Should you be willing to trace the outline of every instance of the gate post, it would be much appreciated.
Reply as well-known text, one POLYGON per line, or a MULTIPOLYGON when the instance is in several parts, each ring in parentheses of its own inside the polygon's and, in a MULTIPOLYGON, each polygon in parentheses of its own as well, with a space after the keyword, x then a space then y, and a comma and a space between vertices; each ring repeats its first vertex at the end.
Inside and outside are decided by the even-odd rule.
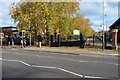
POLYGON ((112 32, 112 48, 117 50, 118 49, 117 40, 117 34, 118 30, 117 29, 113 29, 112 32))
POLYGON ((83 34, 80 34, 80 43, 79 44, 80 48, 84 48, 84 39, 83 34))
POLYGON ((58 34, 58 47, 60 47, 60 34, 58 34))
POLYGON ((53 35, 51 35, 50 38, 50 47, 53 47, 53 35))
POLYGON ((105 45, 104 45, 106 50, 107 46, 107 36, 105 32, 104 34, 105 38, 104 36, 105 45))

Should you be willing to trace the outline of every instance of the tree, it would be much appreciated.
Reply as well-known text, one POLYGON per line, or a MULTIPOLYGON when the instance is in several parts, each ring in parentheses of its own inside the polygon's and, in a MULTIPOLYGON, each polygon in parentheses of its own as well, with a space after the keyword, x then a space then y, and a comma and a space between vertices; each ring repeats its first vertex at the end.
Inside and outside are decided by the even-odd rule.
MULTIPOLYGON (((79 9, 79 4, 76 2, 72 3, 74 2, 57 2, 59 3, 51 2, 26 2, 22 1, 16 5, 13 5, 11 8, 10 14, 11 16, 15 21, 16 22, 18 22, 17 28, 18 26, 20 30, 23 29, 28 29, 28 27, 31 27, 37 32, 41 31, 40 32, 40 33, 46 31, 44 30, 49 30, 50 34, 53 34, 54 32, 58 32, 62 33, 67 30, 68 32, 70 28, 71 30, 71 27, 74 27, 74 25, 72 25, 71 20, 73 21, 72 18, 73 20, 73 16, 79 9), (60 23, 62 24, 59 24, 60 23), (57 25, 59 26, 56 26, 57 25)), ((68 35, 66 32, 65 35, 68 35)))
POLYGON ((88 18, 84 18, 84 16, 80 14, 77 14, 76 16, 75 23, 76 21, 75 29, 81 30, 79 31, 87 37, 92 36, 94 32, 93 31, 91 27, 90 26, 90 22, 88 18))

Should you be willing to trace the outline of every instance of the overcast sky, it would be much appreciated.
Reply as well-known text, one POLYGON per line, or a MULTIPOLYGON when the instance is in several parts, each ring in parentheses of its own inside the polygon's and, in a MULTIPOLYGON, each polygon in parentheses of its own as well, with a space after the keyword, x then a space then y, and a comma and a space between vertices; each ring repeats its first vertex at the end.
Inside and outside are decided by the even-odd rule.
MULTIPOLYGON (((102 4, 101 0, 85 0, 81 2, 80 3, 80 9, 81 7, 80 13, 84 15, 85 18, 89 18, 90 20, 91 27, 96 31, 98 31, 102 30, 102 27, 99 26, 103 24, 103 6, 102 8, 103 2, 102 4)), ((105 19, 105 28, 107 25, 107 29, 109 29, 109 27, 112 23, 118 19, 118 0, 109 0, 109 2, 106 0, 104 4, 104 8, 106 16, 105 19)), ((0 27, 15 26, 18 24, 15 24, 13 19, 11 19, 11 16, 10 18, 9 13, 10 5, 15 1, 17 2, 17 0, 16 0, 5 0, 1 2, 0 0, 0 27)))

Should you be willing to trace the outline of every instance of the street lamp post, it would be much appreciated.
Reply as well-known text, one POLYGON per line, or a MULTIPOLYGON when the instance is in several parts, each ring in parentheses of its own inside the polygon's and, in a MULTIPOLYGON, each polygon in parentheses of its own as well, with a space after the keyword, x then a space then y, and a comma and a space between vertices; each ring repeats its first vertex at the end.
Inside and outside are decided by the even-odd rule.
POLYGON ((2 47, 2 27, 1 30, 1 34, 0 32, 1 42, 1 49, 2 47))
POLYGON ((102 45, 103 43, 102 47, 103 45, 103 50, 105 50, 105 41, 104 37, 105 39, 104 32, 104 0, 103 1, 103 40, 102 38, 103 42, 102 45))
POLYGON ((22 49, 23 47, 23 29, 22 31, 22 49))
POLYGON ((30 48, 31 46, 31 32, 30 34, 30 48))
POLYGON ((105 23, 106 27, 106 32, 107 30, 107 15, 105 13, 106 22, 105 20, 106 25, 105 23))
POLYGON ((29 23, 28 29, 30 33, 29 35, 30 43, 29 44, 31 48, 31 43, 32 41, 31 36, 32 38, 31 32, 32 32, 30 24, 29 23))
POLYGON ((83 33, 84 35, 84 22, 82 22, 83 33))

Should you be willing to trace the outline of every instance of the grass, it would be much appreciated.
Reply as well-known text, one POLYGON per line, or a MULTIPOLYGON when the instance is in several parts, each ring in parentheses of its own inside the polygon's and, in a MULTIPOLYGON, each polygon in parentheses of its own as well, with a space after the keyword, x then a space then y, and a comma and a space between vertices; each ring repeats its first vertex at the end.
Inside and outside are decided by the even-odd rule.
POLYGON ((120 48, 118 48, 118 52, 120 55, 120 48))
MULTIPOLYGON (((79 48, 79 46, 71 46, 73 47, 69 46, 63 46, 59 47, 56 47, 57 48, 68 48, 75 49, 88 50, 97 50, 102 51, 103 50, 102 47, 98 46, 99 47, 95 46, 91 47, 86 47, 86 46, 83 48, 79 48)), ((109 49, 105 49, 105 51, 117 52, 118 50, 109 49)), ((54 48, 55 48, 55 47, 51 47, 54 48)))

